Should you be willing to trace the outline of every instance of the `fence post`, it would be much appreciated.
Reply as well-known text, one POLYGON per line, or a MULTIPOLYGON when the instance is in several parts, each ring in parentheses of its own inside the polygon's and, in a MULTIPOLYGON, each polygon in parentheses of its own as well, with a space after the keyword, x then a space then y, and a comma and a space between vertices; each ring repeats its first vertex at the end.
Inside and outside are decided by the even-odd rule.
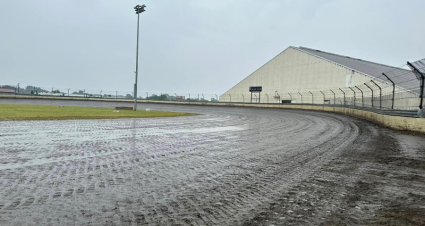
POLYGON ((380 86, 372 80, 370 81, 373 83, 379 88, 380 92, 380 109, 382 109, 382 90, 380 86))
POLYGON ((383 75, 391 82, 393 86, 392 97, 392 107, 390 108, 394 109, 395 92, 395 83, 384 73, 381 74, 383 75))
POLYGON ((269 103, 269 98, 268 94, 264 94, 267 96, 267 103, 269 103))
POLYGON ((299 91, 298 93, 300 94, 301 98, 301 103, 303 103, 303 97, 301 93, 299 91))
POLYGON ((334 91, 330 90, 333 94, 334 96, 334 105, 336 105, 336 100, 334 91))
POLYGON ((243 97, 243 104, 244 102, 244 96, 245 95, 241 94, 243 97))
POLYGON ((344 96, 344 107, 346 104, 346 99, 345 92, 340 88, 339 88, 343 94, 344 96))
POLYGON ((422 79, 421 94, 422 98, 421 99, 421 104, 419 106, 420 109, 422 109, 422 104, 424 101, 424 97, 425 81, 425 77, 422 73, 422 79))
POLYGON ((413 70, 415 75, 416 75, 419 80, 423 80, 421 81, 420 90, 420 102, 419 109, 423 109, 424 90, 425 82, 425 77, 424 73, 420 72, 417 67, 416 67, 409 62, 407 62, 408 66, 413 70), (418 78, 421 77, 421 79, 418 78))
POLYGON ((313 93, 309 91, 312 96, 312 104, 314 104, 314 98, 313 93))
POLYGON ((347 88, 350 88, 354 93, 354 106, 356 106, 356 92, 354 91, 355 90, 350 87, 347 88))
POLYGON ((319 91, 323 94, 324 98, 324 102, 323 102, 325 105, 325 98, 326 100, 325 94, 321 91, 319 91))
POLYGON ((372 105, 372 109, 374 107, 373 102, 374 96, 374 92, 372 88, 365 83, 363 84, 368 87, 371 91, 372 93, 372 97, 371 101, 372 105))
POLYGON ((362 107, 364 107, 364 98, 363 91, 359 88, 356 86, 355 87, 359 90, 360 90, 362 97, 362 107))

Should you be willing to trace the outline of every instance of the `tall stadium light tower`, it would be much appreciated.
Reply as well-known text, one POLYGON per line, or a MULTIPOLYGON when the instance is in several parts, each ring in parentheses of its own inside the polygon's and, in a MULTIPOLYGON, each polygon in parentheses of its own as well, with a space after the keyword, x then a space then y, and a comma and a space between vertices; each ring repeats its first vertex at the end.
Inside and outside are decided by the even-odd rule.
POLYGON ((134 105, 133 110, 136 111, 137 109, 137 92, 138 74, 138 59, 139 41, 139 14, 145 11, 145 7, 147 7, 143 4, 144 5, 136 5, 134 8, 137 15, 138 15, 137 20, 137 38, 136 63, 135 83, 134 86, 134 105))

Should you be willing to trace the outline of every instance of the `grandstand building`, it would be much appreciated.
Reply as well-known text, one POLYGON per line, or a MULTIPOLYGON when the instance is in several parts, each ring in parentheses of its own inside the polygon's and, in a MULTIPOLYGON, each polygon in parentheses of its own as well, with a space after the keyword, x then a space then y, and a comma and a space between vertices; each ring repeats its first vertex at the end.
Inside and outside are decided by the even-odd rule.
POLYGON ((405 69, 322 51, 303 47, 294 47, 289 47, 220 96, 220 102, 288 103, 321 104, 349 104, 370 107, 408 109, 417 108, 419 100, 419 82, 410 70, 405 69), (252 86, 262 86, 262 92, 253 93, 252 98, 248 88, 252 86))

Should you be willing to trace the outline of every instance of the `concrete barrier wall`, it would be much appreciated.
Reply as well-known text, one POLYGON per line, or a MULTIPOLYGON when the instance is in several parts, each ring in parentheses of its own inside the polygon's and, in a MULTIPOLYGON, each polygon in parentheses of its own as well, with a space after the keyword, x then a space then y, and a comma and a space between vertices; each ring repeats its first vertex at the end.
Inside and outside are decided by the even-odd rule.
MULTIPOLYGON (((359 118, 396 130, 411 131, 416 132, 425 133, 425 118, 414 118, 395 116, 383 115, 372 112, 349 108, 328 106, 300 105, 284 105, 262 104, 231 103, 213 102, 188 102, 166 101, 161 101, 139 100, 138 103, 155 103, 166 104, 189 105, 218 106, 252 107, 267 108, 296 109, 321 111, 338 113, 359 118)), ((130 103, 134 100, 124 99, 114 99, 92 98, 70 97, 33 96, 22 96, 0 95, 0 98, 32 99, 62 100, 100 101, 121 102, 130 103)))

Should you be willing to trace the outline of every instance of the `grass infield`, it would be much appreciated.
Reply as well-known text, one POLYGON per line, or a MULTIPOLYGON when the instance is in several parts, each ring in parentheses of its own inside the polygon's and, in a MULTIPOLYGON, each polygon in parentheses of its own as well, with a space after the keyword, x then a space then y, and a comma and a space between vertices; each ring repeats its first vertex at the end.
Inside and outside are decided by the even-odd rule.
POLYGON ((0 121, 11 120, 56 120, 79 119, 103 119, 126 118, 140 118, 163 117, 194 116, 198 114, 175 112, 153 111, 146 111, 145 109, 136 111, 128 110, 121 110, 115 113, 113 108, 87 107, 63 106, 64 107, 57 106, 35 105, 0 104, 0 121))

